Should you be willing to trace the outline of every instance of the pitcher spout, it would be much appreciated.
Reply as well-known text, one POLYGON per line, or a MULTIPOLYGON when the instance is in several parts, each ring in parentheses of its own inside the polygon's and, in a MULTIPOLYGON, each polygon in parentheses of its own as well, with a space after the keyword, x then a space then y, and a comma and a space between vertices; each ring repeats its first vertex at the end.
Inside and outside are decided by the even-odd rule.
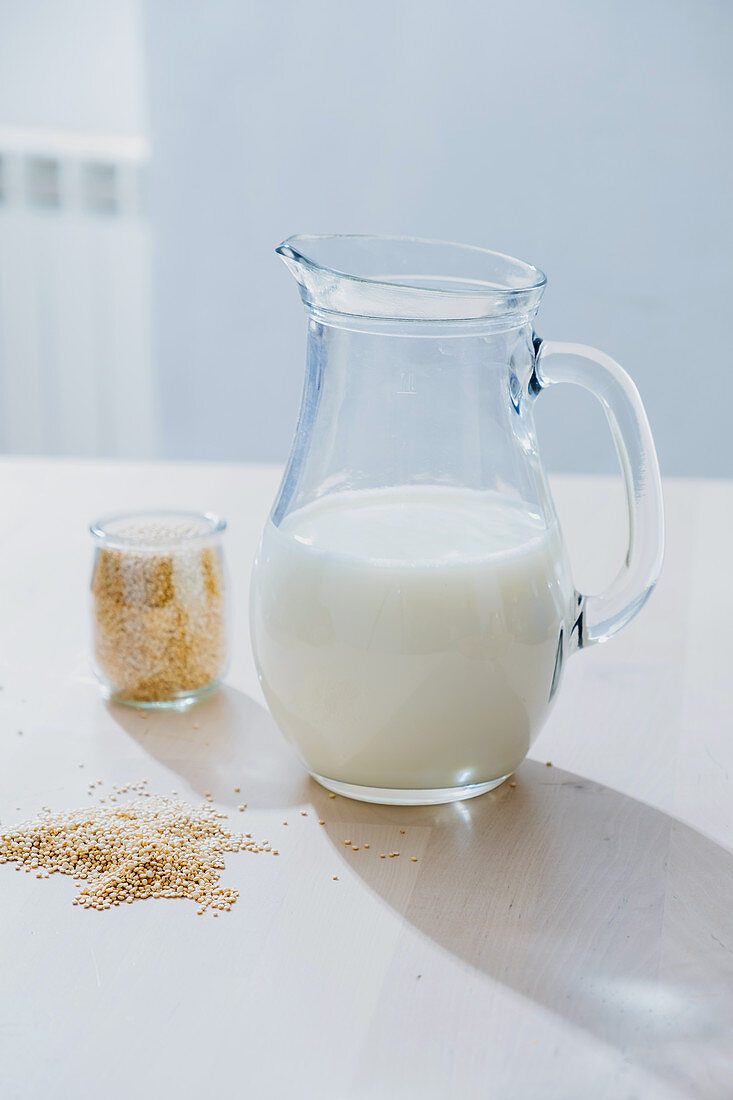
POLYGON ((277 255, 281 257, 289 271, 293 274, 296 279, 300 282, 301 263, 303 259, 297 251, 286 240, 275 249, 277 255))

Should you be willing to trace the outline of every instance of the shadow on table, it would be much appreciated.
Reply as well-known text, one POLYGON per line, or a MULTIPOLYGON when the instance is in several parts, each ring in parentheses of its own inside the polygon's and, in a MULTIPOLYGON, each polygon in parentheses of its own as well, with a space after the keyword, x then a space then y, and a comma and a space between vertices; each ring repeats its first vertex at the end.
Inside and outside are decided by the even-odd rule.
POLYGON ((223 687, 211 697, 185 712, 167 711, 143 711, 113 703, 106 704, 110 715, 146 752, 182 777, 199 795, 209 791, 222 805, 235 806, 244 802, 252 808, 287 806, 307 801, 311 782, 267 711, 244 693, 230 687, 223 687))
POLYGON ((335 803, 313 783, 310 796, 343 860, 377 893, 425 935, 478 970, 572 1022, 659 1075, 690 1087, 696 1097, 730 1096, 733 1066, 730 1026, 733 1019, 733 855, 699 833, 650 806, 573 774, 527 760, 516 775, 516 789, 507 785, 474 800, 441 807, 412 809, 371 806, 339 798, 335 803), (385 837, 396 836, 400 858, 381 860, 385 837), (358 854, 343 847, 344 828, 361 839, 358 854), (418 864, 410 863, 410 854, 422 843, 426 848, 418 864), (405 888, 404 876, 414 876, 413 889, 405 888), (362 846, 370 834, 374 841, 367 852, 362 846))

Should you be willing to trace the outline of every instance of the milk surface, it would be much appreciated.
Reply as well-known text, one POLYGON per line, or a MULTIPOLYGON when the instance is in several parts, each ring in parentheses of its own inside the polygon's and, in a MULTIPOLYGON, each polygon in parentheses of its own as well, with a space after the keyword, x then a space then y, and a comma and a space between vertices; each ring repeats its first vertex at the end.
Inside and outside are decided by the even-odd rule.
POLYGON ((494 493, 429 486, 335 493, 287 515, 279 527, 267 523, 253 576, 252 601, 253 644, 262 686, 275 720, 313 773, 333 780, 370 787, 417 790, 456 787, 506 776, 522 761, 549 708, 561 629, 568 631, 574 596, 559 531, 515 502, 494 493))

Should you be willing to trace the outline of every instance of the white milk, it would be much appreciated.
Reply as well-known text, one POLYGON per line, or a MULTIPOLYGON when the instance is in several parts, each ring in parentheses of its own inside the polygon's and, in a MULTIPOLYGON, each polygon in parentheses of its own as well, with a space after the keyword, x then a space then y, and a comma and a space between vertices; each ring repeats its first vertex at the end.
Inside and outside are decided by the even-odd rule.
POLYGON ((548 712, 561 627, 567 632, 573 596, 559 533, 509 499, 490 493, 442 487, 408 487, 332 494, 286 516, 279 528, 267 524, 253 578, 253 642, 262 685, 274 718, 314 774, 342 782, 380 788, 427 789, 460 786, 506 776, 521 762, 548 712))

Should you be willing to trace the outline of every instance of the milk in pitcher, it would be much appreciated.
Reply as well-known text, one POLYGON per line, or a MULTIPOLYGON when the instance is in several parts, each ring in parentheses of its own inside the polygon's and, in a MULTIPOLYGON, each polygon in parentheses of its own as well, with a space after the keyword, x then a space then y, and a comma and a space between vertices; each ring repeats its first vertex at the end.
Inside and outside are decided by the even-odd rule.
POLYGON ((445 789, 507 777, 522 761, 550 706, 572 617, 574 594, 557 523, 549 527, 523 503, 493 492, 437 486, 409 486, 330 494, 287 514, 279 526, 267 522, 253 579, 253 638, 262 687, 274 717, 313 774, 324 780, 392 790, 445 789))

